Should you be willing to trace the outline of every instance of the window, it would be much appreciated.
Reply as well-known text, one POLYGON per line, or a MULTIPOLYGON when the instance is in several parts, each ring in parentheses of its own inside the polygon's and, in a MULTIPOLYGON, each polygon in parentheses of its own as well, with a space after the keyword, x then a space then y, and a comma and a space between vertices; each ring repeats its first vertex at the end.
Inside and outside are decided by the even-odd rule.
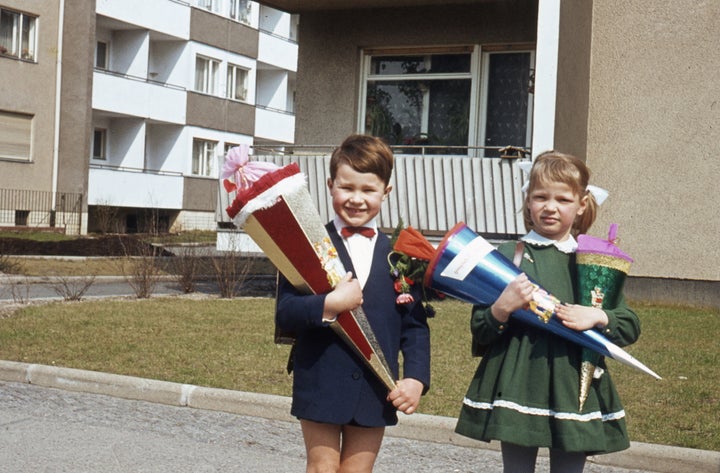
POLYGON ((207 9, 207 10, 211 11, 215 11, 217 2, 214 0, 198 0, 197 3, 198 7, 207 9))
POLYGON ((248 24, 250 23, 251 3, 249 0, 230 0, 230 10, 229 14, 230 18, 243 23, 248 24))
MULTIPOLYGON (((470 112, 471 72, 471 52, 462 52, 455 54, 416 55, 392 55, 371 57, 367 64, 368 69, 365 111, 365 132, 385 139, 392 145, 437 145, 468 146, 470 112)), ((408 148, 407 153, 420 152, 420 148, 408 148)), ((452 150, 434 150, 445 153, 452 150)))
POLYGON ((95 67, 101 69, 108 69, 108 43, 99 41, 96 44, 95 67))
POLYGON ((198 139, 194 139, 193 144, 192 173, 194 175, 211 177, 213 173, 213 164, 217 142, 198 139))
POLYGON ((0 111, 0 158, 17 159, 29 161, 31 157, 32 117, 33 116, 29 115, 0 111))
POLYGON ((209 94, 215 94, 217 79, 217 74, 219 66, 219 62, 215 60, 197 55, 196 60, 195 90, 201 92, 209 94))
POLYGON ((248 71, 238 66, 229 64, 227 70, 227 97, 231 99, 245 101, 247 100, 247 85, 248 71))
POLYGON ((33 61, 36 60, 36 29, 37 17, 32 16, 22 13, 0 8, 0 54, 33 61))
MULTIPOLYGON (((410 50, 387 52, 381 50, 365 52, 364 61, 365 82, 364 101, 361 114, 361 132, 383 137, 389 144, 403 146, 398 152, 412 154, 466 154, 466 146, 527 146, 529 142, 528 132, 529 84, 531 69, 531 52, 502 52, 486 53, 483 57, 483 74, 478 66, 478 55, 473 47, 456 47, 425 54, 410 50), (424 150, 421 146, 436 146, 424 150)), ((489 151, 485 156, 498 155, 489 151)))
POLYGON ((93 136, 92 158, 98 160, 106 160, 106 139, 107 131, 104 129, 95 128, 93 136))
POLYGON ((227 154, 231 148, 238 146, 239 146, 238 144, 226 142, 224 145, 224 152, 223 156, 227 156, 227 154))
MULTIPOLYGON (((531 62, 531 53, 527 52, 512 53, 504 52, 502 53, 486 53, 484 59, 486 96, 485 101, 485 122, 482 137, 485 146, 491 147, 512 145, 522 147, 529 145, 531 128, 531 77, 533 72, 531 62)), ((499 153, 495 148, 485 151, 485 156, 499 157, 499 153)))
POLYGON ((18 226, 28 226, 28 223, 30 212, 29 210, 15 210, 15 225, 18 226))

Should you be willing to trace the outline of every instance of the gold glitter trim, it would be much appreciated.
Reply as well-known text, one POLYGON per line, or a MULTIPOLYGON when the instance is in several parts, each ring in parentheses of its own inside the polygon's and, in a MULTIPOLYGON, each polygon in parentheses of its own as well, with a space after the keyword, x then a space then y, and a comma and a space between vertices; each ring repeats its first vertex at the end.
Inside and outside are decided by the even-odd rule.
POLYGON ((577 255, 577 263, 585 265, 597 265, 612 268, 627 274, 630 269, 631 263, 625 259, 604 255, 579 253, 577 255))

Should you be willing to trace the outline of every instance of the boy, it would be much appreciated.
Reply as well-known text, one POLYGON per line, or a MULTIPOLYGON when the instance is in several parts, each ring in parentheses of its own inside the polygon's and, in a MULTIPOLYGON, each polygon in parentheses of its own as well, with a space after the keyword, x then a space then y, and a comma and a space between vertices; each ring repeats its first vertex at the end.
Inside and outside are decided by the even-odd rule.
POLYGON ((376 216, 392 188, 389 183, 393 165, 392 151, 379 138, 362 135, 351 135, 332 153, 328 183, 335 217, 326 227, 340 258, 348 272, 329 294, 301 295, 282 277, 279 286, 277 322, 281 328, 297 334, 294 356, 293 399, 291 413, 300 419, 307 455, 307 472, 344 471, 371 471, 381 445, 385 426, 397 424, 397 409, 409 415, 416 411, 421 395, 429 388, 430 374, 429 330, 418 287, 414 304, 398 305, 387 258, 392 249, 388 238, 377 231, 376 216), (361 304, 379 344, 393 373, 397 379, 399 352, 403 354, 403 377, 390 393, 357 356, 327 325, 340 313, 354 309, 361 304))

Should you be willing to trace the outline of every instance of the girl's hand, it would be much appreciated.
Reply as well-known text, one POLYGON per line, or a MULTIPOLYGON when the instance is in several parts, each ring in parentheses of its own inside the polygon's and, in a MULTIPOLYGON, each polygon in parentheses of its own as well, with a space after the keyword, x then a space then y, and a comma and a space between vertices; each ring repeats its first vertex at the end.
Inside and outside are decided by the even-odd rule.
POLYGON ((494 318, 500 322, 505 323, 509 318, 511 313, 527 305, 532 299, 532 295, 536 288, 530 281, 526 274, 522 273, 509 283, 491 307, 491 312, 494 318))
POLYGON ((565 326, 577 331, 581 331, 597 327, 605 327, 609 322, 607 315, 604 311, 598 308, 572 304, 563 304, 556 307, 556 314, 565 326))
POLYGON ((400 411, 408 415, 414 413, 418 407, 423 388, 423 384, 419 381, 412 378, 405 378, 398 381, 395 389, 388 394, 387 399, 389 401, 400 411))
POLYGON ((333 320, 339 314, 346 311, 355 309, 363 303, 363 296, 362 289, 357 279, 353 279, 352 273, 348 272, 335 287, 331 292, 327 294, 324 305, 323 320, 333 320))

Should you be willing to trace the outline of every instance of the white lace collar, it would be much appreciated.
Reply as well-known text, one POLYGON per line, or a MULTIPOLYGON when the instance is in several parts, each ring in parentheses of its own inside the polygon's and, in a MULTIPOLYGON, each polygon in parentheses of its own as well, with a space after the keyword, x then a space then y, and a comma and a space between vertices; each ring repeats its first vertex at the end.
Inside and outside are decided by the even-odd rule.
POLYGON ((533 230, 531 230, 528 234, 522 237, 521 240, 534 245, 541 246, 548 246, 553 245, 560 251, 567 254, 574 253, 576 250, 578 245, 576 239, 571 235, 565 240, 563 242, 552 240, 542 236, 533 230))

